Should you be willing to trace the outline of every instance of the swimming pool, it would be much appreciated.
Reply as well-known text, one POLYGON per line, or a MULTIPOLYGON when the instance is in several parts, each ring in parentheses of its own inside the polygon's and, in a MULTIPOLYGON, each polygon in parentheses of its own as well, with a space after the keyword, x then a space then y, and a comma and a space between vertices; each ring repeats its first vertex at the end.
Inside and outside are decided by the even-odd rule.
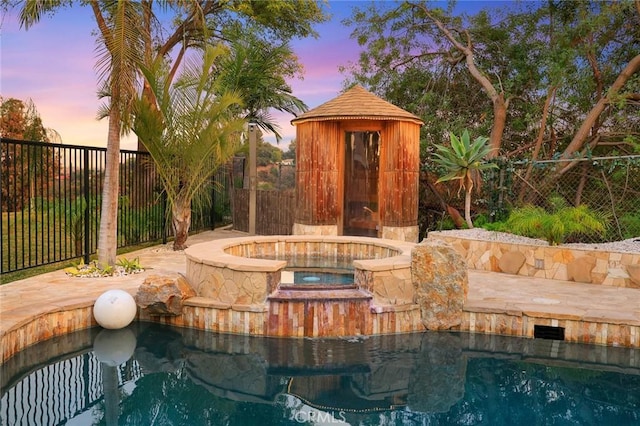
POLYGON ((137 425, 163 424, 190 425, 402 424, 471 425, 557 424, 562 425, 638 424, 640 420, 640 351, 636 349, 592 346, 557 341, 447 332, 432 332, 350 339, 284 339, 231 335, 138 322, 123 331, 91 329, 56 338, 24 350, 3 365, 0 416, 3 425, 77 425, 100 424, 137 425))

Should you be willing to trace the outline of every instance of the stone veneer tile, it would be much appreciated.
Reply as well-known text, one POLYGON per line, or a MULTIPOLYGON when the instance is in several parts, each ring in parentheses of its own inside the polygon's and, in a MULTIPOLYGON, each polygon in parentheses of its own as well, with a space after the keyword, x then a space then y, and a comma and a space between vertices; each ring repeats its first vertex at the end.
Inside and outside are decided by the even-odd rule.
POLYGON ((532 276, 538 278, 552 278, 550 277, 549 277, 546 270, 538 269, 536 269, 532 276))
POLYGON ((591 284, 602 284, 605 280, 607 276, 607 272, 603 273, 592 272, 591 275, 591 284))
POLYGON ((592 270, 592 274, 597 273, 606 275, 608 273, 608 269, 609 265, 608 259, 598 258, 596 261, 594 268, 592 270))
MULTIPOLYGON (((478 333, 486 333, 519 336, 533 338, 535 325, 543 325, 565 328, 565 340, 571 342, 636 348, 640 347, 640 326, 624 324, 606 323, 578 320, 522 316, 518 317, 500 314, 489 314, 464 311, 460 330, 478 333)), ((601 360, 594 359, 590 362, 608 362, 601 360)), ((630 362, 626 360, 621 362, 626 365, 630 362)), ((640 359, 637 363, 640 365, 640 359)))
POLYGON ((98 325, 93 318, 92 310, 92 306, 87 306, 67 311, 55 311, 32 317, 30 321, 24 321, 21 325, 6 333, 2 338, 2 361, 5 361, 23 349, 41 341, 49 339, 56 336, 67 334, 74 331, 92 327, 98 325))
POLYGON ((609 254, 609 262, 620 262, 623 256, 623 253, 619 253, 613 252, 609 254))
POLYGON ((568 279, 568 275, 567 268, 566 264, 558 264, 556 269, 553 274, 553 279, 561 280, 563 281, 567 281, 568 279))
POLYGON ((597 260, 602 260, 606 262, 607 264, 610 257, 610 253, 605 251, 601 251, 596 250, 592 251, 597 260))
POLYGON ((449 242, 466 260, 470 268, 489 271, 497 271, 495 265, 498 260, 491 256, 497 257, 510 250, 518 250, 525 254, 525 267, 521 268, 519 274, 543 278, 549 278, 565 280, 566 264, 579 257, 586 256, 592 256, 598 261, 591 279, 592 283, 600 284, 606 281, 608 285, 627 287, 630 283, 630 279, 625 278, 624 282, 618 276, 607 279, 611 268, 620 268, 626 265, 640 264, 640 254, 632 253, 610 253, 605 251, 595 250, 576 249, 543 245, 511 245, 507 243, 474 240, 468 238, 447 236, 446 231, 442 233, 434 232, 428 234, 428 238, 435 238, 449 242), (539 270, 533 267, 536 259, 543 259, 545 270, 539 270), (500 247, 499 253, 491 244, 500 247))

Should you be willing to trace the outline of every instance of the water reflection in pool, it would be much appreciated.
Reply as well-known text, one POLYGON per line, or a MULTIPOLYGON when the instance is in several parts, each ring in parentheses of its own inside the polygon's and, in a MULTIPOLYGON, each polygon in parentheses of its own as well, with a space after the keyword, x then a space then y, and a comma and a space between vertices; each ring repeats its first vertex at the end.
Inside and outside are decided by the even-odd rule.
POLYGON ((525 424, 638 424, 640 420, 640 351, 626 348, 607 348, 552 341, 444 332, 338 340, 282 339, 228 335, 135 322, 129 329, 116 331, 94 329, 63 336, 25 350, 2 366, 2 425, 63 424, 149 425, 154 424, 189 425, 399 424, 481 424, 502 425, 525 424), (51 361, 38 365, 38 353, 51 361), (600 363, 605 357, 614 363, 600 363))

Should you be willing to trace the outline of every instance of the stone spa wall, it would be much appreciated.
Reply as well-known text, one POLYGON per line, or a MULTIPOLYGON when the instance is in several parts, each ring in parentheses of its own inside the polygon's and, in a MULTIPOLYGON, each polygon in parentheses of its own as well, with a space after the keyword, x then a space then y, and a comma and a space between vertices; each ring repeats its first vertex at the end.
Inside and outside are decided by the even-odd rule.
POLYGON ((165 319, 169 323, 226 332, 274 336, 315 337, 347 336, 398 333, 424 330, 419 306, 415 302, 415 292, 411 274, 411 251, 415 243, 362 237, 318 236, 262 236, 213 241, 193 246, 185 251, 187 259, 187 279, 198 295, 185 301, 186 316, 165 319), (296 256, 321 257, 328 260, 353 259, 354 286, 322 288, 307 286, 281 286, 282 272, 286 265, 286 260, 277 260, 296 256))
MULTIPOLYGON (((612 252, 594 249, 580 249, 567 246, 551 246, 507 243, 496 240, 469 238, 458 232, 437 231, 428 233, 428 240, 440 240, 448 243, 467 261, 468 267, 472 269, 543 278, 622 287, 640 288, 640 253, 632 253, 612 252)), ((487 232, 489 239, 492 232, 487 232)))

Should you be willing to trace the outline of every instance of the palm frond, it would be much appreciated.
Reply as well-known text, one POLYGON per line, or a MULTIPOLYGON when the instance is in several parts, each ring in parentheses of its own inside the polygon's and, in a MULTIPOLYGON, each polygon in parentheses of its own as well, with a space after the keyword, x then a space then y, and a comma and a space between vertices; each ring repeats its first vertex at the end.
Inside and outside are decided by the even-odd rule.
POLYGON ((268 111, 273 109, 289 113, 295 116, 309 109, 304 102, 293 95, 291 87, 285 78, 293 76, 300 68, 295 55, 288 44, 273 45, 257 38, 250 30, 234 38, 230 46, 230 53, 219 66, 222 89, 236 91, 242 98, 244 107, 239 113, 247 120, 255 123, 264 131, 273 132, 277 140, 281 139, 279 126, 268 111))
POLYGON ((125 0, 117 0, 103 4, 106 17, 100 29, 101 43, 98 43, 98 57, 96 65, 100 81, 104 83, 104 93, 110 97, 109 108, 117 107, 120 111, 121 127, 122 134, 127 133, 132 124, 131 115, 138 89, 138 69, 142 63, 143 41, 139 23, 140 17, 139 3, 125 0))
POLYGON ((150 105, 145 98, 138 99, 136 123, 134 130, 150 152, 171 203, 181 203, 191 199, 199 193, 219 165, 224 162, 232 155, 239 140, 238 134, 241 130, 244 121, 233 114, 233 110, 241 105, 241 98, 233 93, 223 93, 217 89, 216 74, 212 74, 211 70, 225 53, 225 49, 209 46, 202 57, 185 61, 184 67, 181 73, 172 84, 168 83, 169 75, 166 64, 158 62, 150 68, 143 68, 142 72, 147 80, 156 100, 156 105, 150 105))
POLYGON ((19 19, 21 27, 23 27, 27 30, 34 24, 38 22, 44 14, 55 10, 65 2, 62 0, 31 0, 25 2, 23 9, 21 10, 19 19))

